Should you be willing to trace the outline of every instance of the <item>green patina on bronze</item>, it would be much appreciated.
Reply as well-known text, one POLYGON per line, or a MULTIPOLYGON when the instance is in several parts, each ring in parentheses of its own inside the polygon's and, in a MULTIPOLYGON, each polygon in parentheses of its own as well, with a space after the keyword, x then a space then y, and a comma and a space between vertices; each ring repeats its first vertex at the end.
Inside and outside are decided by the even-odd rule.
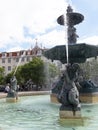
MULTIPOLYGON (((72 10, 71 6, 68 6, 67 10, 66 17, 67 20, 66 21, 65 19, 66 23, 64 23, 64 15, 59 16, 57 20, 58 24, 62 25, 67 26, 67 34, 68 38, 67 36, 68 48, 68 55, 69 63, 83 63, 85 62, 87 58, 95 57, 98 56, 98 46, 91 45, 85 44, 87 43, 82 43, 76 44, 77 42, 78 35, 76 33, 76 28, 74 26, 78 24, 84 20, 84 16, 83 15, 79 13, 73 12, 73 8, 72 10)), ((44 53, 43 55, 49 59, 55 60, 59 60, 63 63, 67 63, 66 49, 66 45, 58 45, 60 46, 56 46, 50 49, 45 52, 44 53)))
MULTIPOLYGON (((98 56, 98 46, 90 45, 83 43, 80 44, 68 45, 68 54, 69 62, 72 63, 83 63, 85 62, 87 58, 95 57, 98 56)), ((59 45, 61 46, 56 46, 45 52, 44 51, 44 56, 48 58, 49 59, 55 60, 59 60, 63 63, 66 63, 67 62, 66 55, 66 48, 65 50, 66 46, 64 45, 59 45)))

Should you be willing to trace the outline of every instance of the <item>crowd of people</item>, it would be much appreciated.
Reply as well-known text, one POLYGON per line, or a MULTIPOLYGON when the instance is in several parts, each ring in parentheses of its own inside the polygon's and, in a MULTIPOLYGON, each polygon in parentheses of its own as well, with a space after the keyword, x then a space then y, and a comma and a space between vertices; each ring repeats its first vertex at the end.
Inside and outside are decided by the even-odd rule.
MULTIPOLYGON (((40 86, 35 85, 32 81, 31 79, 29 80, 24 84, 17 85, 18 91, 40 91, 42 88, 41 84, 40 86)), ((8 93, 11 87, 10 83, 5 84, 7 85, 1 85, 0 88, 0 92, 3 92, 8 93)))

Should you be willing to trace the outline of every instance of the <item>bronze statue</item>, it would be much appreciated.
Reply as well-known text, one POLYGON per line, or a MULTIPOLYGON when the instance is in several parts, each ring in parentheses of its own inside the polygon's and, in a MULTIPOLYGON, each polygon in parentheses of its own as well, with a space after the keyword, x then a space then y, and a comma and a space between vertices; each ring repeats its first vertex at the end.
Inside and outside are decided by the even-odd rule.
POLYGON ((77 88, 75 84, 75 83, 77 79, 80 68, 78 64, 74 63, 75 64, 70 65, 72 64, 68 64, 66 67, 66 71, 64 73, 64 81, 61 92, 58 96, 58 101, 62 104, 60 108, 60 110, 64 110, 73 111, 73 115, 75 116, 75 112, 78 111, 80 111, 80 106, 79 97, 79 93, 77 88))
POLYGON ((76 28, 74 26, 73 19, 70 19, 69 15, 70 17, 70 14, 74 13, 73 12, 73 8, 72 10, 71 6, 68 6, 67 11, 67 15, 66 13, 67 19, 67 30, 68 40, 67 38, 69 46, 71 44, 76 44, 77 40, 78 36, 79 37, 76 33, 76 28))
POLYGON ((15 76, 14 76, 10 79, 11 85, 11 89, 15 91, 17 90, 17 80, 15 76))
POLYGON ((10 87, 11 87, 8 93, 7 97, 10 98, 16 98, 17 101, 18 99, 18 89, 17 80, 15 76, 13 76, 10 80, 10 85, 11 83, 10 87))

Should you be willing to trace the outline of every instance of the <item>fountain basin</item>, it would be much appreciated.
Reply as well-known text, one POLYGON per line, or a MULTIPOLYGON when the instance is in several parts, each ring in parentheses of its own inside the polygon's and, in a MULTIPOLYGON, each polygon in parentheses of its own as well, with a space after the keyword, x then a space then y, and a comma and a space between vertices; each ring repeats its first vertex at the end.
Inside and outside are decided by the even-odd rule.
MULTIPOLYGON (((94 92, 96 93, 80 93, 80 96, 79 97, 81 102, 84 103, 93 103, 91 104, 96 103, 98 103, 98 92, 94 92)), ((52 103, 59 103, 57 99, 57 94, 55 93, 51 93, 50 98, 52 103)))
MULTIPOLYGON (((74 12, 75 13, 71 12, 73 13, 68 13, 68 17, 67 15, 68 19, 68 24, 71 25, 75 25, 80 23, 84 20, 84 16, 82 14, 74 12)), ((57 20, 58 24, 63 25, 65 25, 64 20, 65 22, 64 17, 64 15, 60 15, 62 16, 59 16, 57 20)))
POLYGON ((82 124, 78 122, 81 122, 80 119, 69 119, 63 120, 59 119, 59 110, 60 104, 54 104, 50 102, 50 95, 39 95, 37 96, 28 96, 20 97, 20 101, 15 103, 6 103, 5 98, 1 99, 0 102, 1 106, 0 107, 0 129, 3 130, 36 130, 34 129, 39 130, 70 130, 74 129, 81 130, 89 130, 91 129, 96 130, 98 127, 98 113, 97 108, 98 110, 98 104, 94 105, 90 104, 82 104, 82 108, 81 112, 83 117, 87 117, 89 119, 82 118, 82 124))
MULTIPOLYGON (((90 45, 83 43, 79 44, 76 44, 68 45, 68 53, 69 63, 83 63, 85 62, 87 58, 95 57, 98 56, 98 46, 90 45)), ((66 46, 64 45, 58 45, 60 46, 56 46, 46 51, 45 51, 43 55, 49 59, 54 60, 60 60, 63 64, 66 63, 67 63, 66 50, 66 46)))

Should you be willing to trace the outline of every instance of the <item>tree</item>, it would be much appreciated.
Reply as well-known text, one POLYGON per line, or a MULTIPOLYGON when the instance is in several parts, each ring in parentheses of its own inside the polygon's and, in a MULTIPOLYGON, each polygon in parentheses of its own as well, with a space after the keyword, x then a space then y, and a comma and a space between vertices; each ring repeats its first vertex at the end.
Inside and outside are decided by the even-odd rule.
POLYGON ((45 77, 44 84, 49 86, 50 88, 51 86, 51 85, 53 82, 54 78, 58 75, 59 75, 59 70, 55 65, 55 64, 47 62, 43 63, 46 65, 44 65, 44 69, 45 77))
POLYGON ((29 65, 28 63, 30 72, 30 77, 34 83, 38 86, 38 85, 42 85, 44 81, 45 77, 44 70, 44 63, 40 58, 36 57, 30 62, 29 61, 29 65))
MULTIPOLYGON (((45 64, 43 60, 40 60, 42 59, 38 57, 34 57, 29 63, 27 63, 24 65, 18 67, 16 72, 15 75, 17 79, 19 85, 20 84, 25 84, 30 78, 33 82, 33 83, 37 85, 37 90, 39 86, 43 86, 47 84, 47 75, 49 76, 48 79, 49 81, 50 77, 52 78, 56 77, 54 76, 57 75, 57 69, 55 65, 53 64, 48 63, 48 66, 47 64, 45 68, 45 64), (48 70, 46 69, 47 67, 48 69, 48 70)), ((10 81, 9 80, 14 73, 15 69, 7 76, 6 81, 10 81)))
POLYGON ((94 82, 98 84, 98 60, 93 58, 91 59, 90 60, 85 62, 85 63, 80 64, 80 66, 83 71, 83 75, 85 80, 89 80, 90 79, 94 82))
POLYGON ((40 58, 36 57, 34 57, 33 60, 28 63, 27 63, 24 65, 18 67, 16 74, 17 79, 21 85, 21 82, 23 84, 24 83, 25 84, 29 79, 33 79, 32 80, 34 83, 35 84, 38 86, 43 84, 44 80, 44 63, 40 58))
POLYGON ((58 76, 58 70, 56 66, 55 65, 55 64, 50 63, 49 66, 49 74, 51 78, 54 78, 57 74, 58 76))
POLYGON ((0 67, 0 84, 4 84, 5 80, 4 82, 4 68, 2 67, 0 67))
POLYGON ((6 83, 10 83, 10 80, 13 74, 14 73, 10 73, 5 76, 5 81, 6 83))

